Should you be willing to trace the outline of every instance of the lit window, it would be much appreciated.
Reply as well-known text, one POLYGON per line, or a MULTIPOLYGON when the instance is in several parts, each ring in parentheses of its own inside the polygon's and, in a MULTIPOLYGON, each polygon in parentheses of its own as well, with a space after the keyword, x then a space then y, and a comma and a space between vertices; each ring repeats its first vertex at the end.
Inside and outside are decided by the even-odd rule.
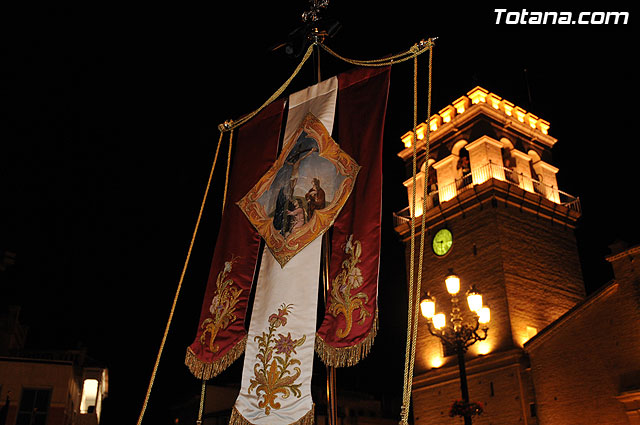
POLYGON ((95 412, 98 396, 98 389, 99 383, 97 379, 85 379, 83 386, 82 396, 80 410, 81 414, 91 413, 95 412))

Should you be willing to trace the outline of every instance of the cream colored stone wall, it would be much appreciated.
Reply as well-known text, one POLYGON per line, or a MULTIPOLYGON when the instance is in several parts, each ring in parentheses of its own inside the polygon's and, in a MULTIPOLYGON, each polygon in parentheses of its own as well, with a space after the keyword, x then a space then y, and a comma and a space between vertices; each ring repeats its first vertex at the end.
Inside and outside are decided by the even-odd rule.
POLYGON ((530 355, 541 425, 552 424, 594 424, 625 425, 630 424, 630 416, 638 413, 627 413, 625 406, 617 397, 634 392, 636 402, 640 401, 640 294, 638 287, 640 280, 638 261, 628 257, 623 257, 613 262, 616 275, 616 281, 591 297, 563 320, 556 324, 525 346, 530 355))

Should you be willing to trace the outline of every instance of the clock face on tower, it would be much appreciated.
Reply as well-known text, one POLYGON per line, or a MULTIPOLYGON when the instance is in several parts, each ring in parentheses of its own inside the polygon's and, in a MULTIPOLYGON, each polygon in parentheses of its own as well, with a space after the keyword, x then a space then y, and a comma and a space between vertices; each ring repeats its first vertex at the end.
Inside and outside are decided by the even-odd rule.
POLYGON ((438 231, 433 238, 432 245, 433 250, 436 255, 442 256, 448 253, 453 243, 453 239, 451 231, 445 228, 438 231))

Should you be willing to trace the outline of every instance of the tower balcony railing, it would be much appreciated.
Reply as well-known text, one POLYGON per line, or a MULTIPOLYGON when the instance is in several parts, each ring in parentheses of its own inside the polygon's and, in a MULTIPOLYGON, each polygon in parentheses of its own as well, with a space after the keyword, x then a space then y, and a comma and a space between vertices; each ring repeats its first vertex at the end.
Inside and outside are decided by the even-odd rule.
MULTIPOLYGON (((503 181, 532 193, 536 193, 560 205, 581 213, 580 202, 579 198, 566 193, 553 186, 549 185, 506 167, 491 163, 488 163, 472 170, 467 174, 446 185, 429 189, 425 205, 427 211, 451 199, 464 192, 473 188, 473 186, 481 184, 492 178, 503 181)), ((397 212, 393 212, 395 227, 411 221, 411 210, 409 206, 397 212)), ((420 190, 416 195, 417 218, 422 215, 423 199, 423 194, 420 190)))

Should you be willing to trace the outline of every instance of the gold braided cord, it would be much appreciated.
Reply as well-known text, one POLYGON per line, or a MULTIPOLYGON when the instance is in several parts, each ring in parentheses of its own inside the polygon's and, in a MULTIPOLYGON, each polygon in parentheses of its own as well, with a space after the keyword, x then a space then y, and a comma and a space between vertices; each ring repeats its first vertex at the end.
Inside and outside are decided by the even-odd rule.
MULTIPOLYGON (((415 293, 413 312, 412 347, 411 351, 410 368, 408 375, 408 381, 407 386, 410 390, 412 386, 415 358, 417 335, 418 314, 420 301, 422 278, 424 249, 425 233, 427 186, 427 180, 429 152, 430 142, 429 143, 430 131, 430 125, 427 126, 425 145, 426 154, 425 161, 425 172, 423 190, 423 197, 420 242, 418 265, 418 272, 415 293)), ((432 72, 432 49, 430 49, 429 57, 428 76, 428 90, 427 113, 427 117, 431 117, 432 72)), ((407 399, 407 413, 410 403, 410 392, 407 399)), ((414 207, 415 205, 415 196, 414 198, 414 207)), ((414 136, 416 134, 414 129, 414 136)))
POLYGON ((222 210, 224 213, 224 208, 226 203, 226 199, 228 187, 229 175, 230 165, 231 161, 232 145, 233 135, 233 131, 231 131, 230 134, 228 152, 227 160, 227 164, 225 176, 225 183, 223 197, 222 210))
POLYGON ((198 425, 202 425, 203 421, 202 420, 203 418, 204 404, 206 389, 206 382, 208 382, 204 379, 203 378, 202 383, 200 399, 198 415, 196 423, 198 425))
POLYGON ((324 43, 315 42, 310 45, 302 59, 292 74, 275 93, 270 96, 259 108, 235 121, 230 120, 217 126, 221 132, 232 130, 241 126, 254 117, 282 94, 298 74, 302 67, 312 54, 315 46, 318 45, 333 56, 343 61, 357 66, 374 67, 382 67, 404 62, 421 54, 428 50, 430 50, 433 44, 433 38, 416 44, 406 51, 385 58, 370 60, 359 60, 346 58, 338 54, 323 44, 324 43))
POLYGON ((409 279, 407 319, 407 329, 403 386, 403 397, 401 409, 401 419, 400 424, 408 424, 409 405, 410 401, 411 389, 409 385, 410 379, 409 375, 412 346, 412 328, 413 316, 412 311, 413 307, 414 287, 415 242, 415 226, 416 184, 416 142, 415 144, 417 129, 417 57, 414 57, 413 106, 413 138, 414 142, 412 145, 412 199, 413 211, 410 216, 411 222, 409 279))
POLYGON ((307 61, 313 52, 314 44, 311 44, 307 50, 301 61, 295 69, 293 73, 274 94, 257 109, 254 111, 244 116, 236 121, 228 121, 218 126, 220 132, 233 130, 235 128, 239 127, 257 115, 261 111, 278 98, 286 89, 297 75, 306 61, 307 61))
POLYGON ((385 58, 370 60, 359 60, 346 58, 338 54, 325 45, 323 44, 319 44, 322 48, 333 56, 343 61, 357 66, 374 67, 382 67, 404 62, 416 57, 426 51, 431 49, 432 41, 430 38, 427 42, 423 41, 413 46, 408 50, 385 58))
POLYGON ((190 258, 194 243, 200 223, 207 197, 211 184, 215 167, 217 162, 218 155, 223 138, 223 134, 221 131, 209 177, 201 204, 195 227, 193 233, 188 250, 184 265, 181 273, 169 316, 164 332, 153 369, 141 411, 136 425, 141 424, 149 402, 150 396, 166 341, 177 303, 186 271, 190 258))

